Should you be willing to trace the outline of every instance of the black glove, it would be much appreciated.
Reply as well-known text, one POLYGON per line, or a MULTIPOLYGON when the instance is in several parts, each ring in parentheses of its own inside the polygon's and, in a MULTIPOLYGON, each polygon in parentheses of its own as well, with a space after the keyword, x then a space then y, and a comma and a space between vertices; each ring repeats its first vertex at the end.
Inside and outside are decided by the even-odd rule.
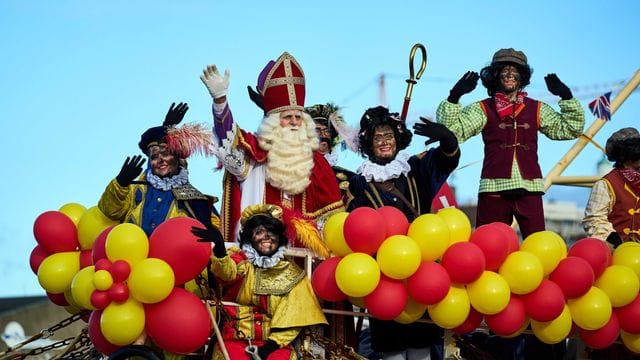
POLYGON ((214 245, 213 251, 214 255, 218 258, 222 258, 226 256, 226 250, 223 237, 221 233, 218 229, 211 227, 203 228, 195 227, 195 226, 191 228, 191 233, 200 239, 196 240, 199 242, 212 242, 214 245))
POLYGON ((264 107, 262 95, 254 90, 251 86, 247 86, 248 93, 250 98, 260 109, 264 110, 264 107))
POLYGON ((262 360, 266 360, 271 353, 275 351, 279 348, 278 344, 274 341, 270 339, 269 338, 262 346, 258 347, 258 354, 262 360))
POLYGON ((608 236, 606 240, 606 242, 607 242, 613 245, 614 248, 618 247, 621 243, 622 245, 622 240, 618 233, 616 232, 611 232, 608 236))
POLYGON ((555 73, 551 73, 544 77, 548 90, 553 94, 559 96, 564 100, 568 100, 574 97, 573 96, 570 89, 559 79, 555 73))
POLYGON ((140 155, 137 155, 132 157, 134 158, 127 157, 119 173, 116 177, 116 179, 119 185, 125 187, 129 185, 139 176, 142 171, 142 166, 145 162, 147 160, 140 155))
POLYGON ((478 72, 468 71, 463 76, 453 87, 450 91, 450 94, 447 100, 452 103, 457 103, 462 95, 469 93, 475 89, 479 77, 478 72))
POLYGON ((187 103, 180 102, 174 109, 175 103, 172 103, 165 117, 163 124, 163 126, 174 126, 180 123, 184 117, 188 109, 187 103))
POLYGON ((425 136, 429 138, 429 139, 425 141, 425 146, 435 142, 440 142, 440 148, 446 153, 451 153, 455 151, 458 145, 457 139, 453 133, 443 125, 429 120, 423 117, 419 117, 422 122, 415 123, 413 127, 415 135, 425 136))

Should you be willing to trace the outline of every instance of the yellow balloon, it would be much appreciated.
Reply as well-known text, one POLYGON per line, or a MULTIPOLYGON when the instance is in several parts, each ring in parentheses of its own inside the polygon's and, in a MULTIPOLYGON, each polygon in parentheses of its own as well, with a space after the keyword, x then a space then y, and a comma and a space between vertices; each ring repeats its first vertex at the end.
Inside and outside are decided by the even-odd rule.
POLYGON ((84 212, 77 225, 78 231, 78 238, 82 250, 86 250, 91 249, 96 238, 103 230, 110 226, 118 224, 118 222, 110 219, 101 212, 97 206, 93 206, 84 212))
POLYGON ((103 311, 100 321, 100 327, 104 336, 110 343, 121 346, 127 345, 133 343, 143 332, 145 324, 145 314, 143 305, 133 298, 130 298, 126 301, 121 303, 111 302, 103 311))
POLYGON ((132 296, 137 300, 143 303, 156 303, 165 299, 171 292, 175 285, 175 276, 170 265, 163 260, 156 258, 148 258, 139 262, 134 266, 128 279, 128 286, 132 296))
POLYGON ((107 236, 105 247, 106 254, 108 259, 113 262, 117 260, 124 260, 128 262, 130 266, 134 266, 138 262, 148 257, 149 249, 149 243, 145 232, 137 225, 129 223, 123 223, 113 228, 107 236))
POLYGON ((581 297, 567 300, 568 305, 571 312, 571 316, 576 325, 585 330, 597 330, 604 326, 609 320, 611 316, 612 310, 611 302, 605 293, 600 289, 594 286, 592 286, 588 292, 581 297))
POLYGON ((93 284, 96 289, 101 291, 105 291, 109 289, 113 284, 113 278, 110 273, 106 270, 97 270, 93 275, 93 284))
POLYGON ((70 307, 77 309, 78 309, 79 312, 82 308, 82 306, 77 303, 72 294, 71 288, 68 289, 68 290, 63 293, 65 298, 67 301, 70 307))
POLYGON ((52 254, 48 256, 42 261, 37 274, 39 283, 47 292, 55 294, 62 293, 70 289, 73 278, 80 269, 80 251, 74 251, 72 252, 61 252, 52 254))
POLYGON ((333 253, 338 256, 343 257, 353 252, 349 247, 344 237, 343 230, 345 220, 349 213, 347 212, 339 212, 330 216, 323 228, 323 237, 326 244, 333 253))
POLYGON ((640 279, 640 244, 631 241, 622 243, 619 247, 615 249, 612 255, 612 264, 625 266, 633 270, 637 277, 640 279))
POLYGON ((514 294, 523 295, 531 292, 539 286, 543 278, 543 267, 538 257, 531 253, 522 251, 516 251, 509 254, 499 269, 499 273, 506 281, 514 294))
POLYGON ((422 304, 416 301, 413 298, 409 297, 407 303, 404 309, 401 314, 393 320, 397 322, 403 324, 407 324, 415 322, 423 316, 427 309, 427 305, 422 304))
POLYGON ((93 283, 94 272, 94 266, 89 266, 80 270, 75 276, 71 284, 71 294, 75 302, 84 309, 93 310, 97 309, 91 304, 91 296, 94 290, 96 289, 93 283))
POLYGON ((367 254, 357 252, 349 254, 340 260, 336 268, 336 282, 341 291, 347 295, 353 297, 362 297, 367 295, 373 291, 378 285, 380 278, 380 272, 377 261, 367 254))
POLYGON ((611 265, 605 269, 598 279, 595 281, 594 285, 602 290, 609 298, 613 307, 622 307, 632 302, 636 297, 640 289, 640 281, 632 269, 626 266, 618 265, 611 265))
POLYGON ((76 203, 67 203, 61 207, 57 210, 68 216, 73 222, 77 227, 81 218, 87 209, 83 205, 76 203))
POLYGON ((434 261, 440 258, 449 246, 450 238, 450 233, 449 228, 444 220, 435 214, 423 214, 416 218, 410 225, 407 234, 410 237, 416 242, 420 249, 422 261, 434 261))
POLYGON ((620 337, 625 347, 631 351, 636 354, 640 354, 640 334, 635 334, 629 333, 621 329, 620 332, 620 337))
POLYGON ((640 247, 640 243, 633 241, 628 241, 620 244, 616 249, 616 250, 627 247, 640 247))
POLYGON ((567 305, 565 305, 563 311, 556 319, 546 322, 539 322, 532 319, 531 322, 531 326, 534 334, 538 339, 547 344, 555 344, 565 340, 570 333, 572 328, 572 319, 570 311, 567 305))
POLYGON ((438 210, 437 214, 445 221, 450 231, 450 240, 449 245, 459 242, 468 241, 471 233, 471 224, 466 214, 460 209, 453 207, 449 207, 438 210))
POLYGON ((455 285, 453 285, 443 300, 436 304, 428 306, 427 309, 430 317, 436 325, 446 329, 452 329, 462 324, 467 318, 470 311, 470 303, 467 292, 464 287, 455 285))
POLYGON ((503 277, 496 273, 491 271, 483 271, 482 275, 475 281, 466 285, 467 291, 471 305, 479 312, 485 315, 492 315, 498 313, 506 308, 510 300, 510 289, 508 283, 503 277))
POLYGON ((412 238, 404 235, 393 235, 384 240, 378 250, 376 257, 381 272, 387 276, 394 279, 405 279, 412 275, 419 268, 421 261, 421 257, 420 248, 412 238))
POLYGON ((546 230, 534 233, 528 236, 522 243, 520 247, 521 251, 529 252, 538 257, 542 265, 545 277, 554 271, 561 259, 566 258, 567 248, 565 243, 561 236, 554 232, 546 230))
POLYGON ((72 315, 75 315, 84 310, 80 308, 73 305, 68 305, 64 307, 65 311, 72 315))

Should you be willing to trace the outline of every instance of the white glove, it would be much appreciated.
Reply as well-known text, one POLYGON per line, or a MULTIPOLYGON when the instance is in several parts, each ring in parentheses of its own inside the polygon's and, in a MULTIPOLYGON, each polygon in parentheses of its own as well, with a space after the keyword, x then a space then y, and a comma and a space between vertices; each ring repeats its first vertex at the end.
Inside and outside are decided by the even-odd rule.
POLYGON ((217 65, 209 65, 203 70, 203 74, 199 77, 207 88, 211 96, 215 99, 222 97, 227 95, 229 84, 229 80, 230 74, 229 69, 225 70, 224 76, 221 76, 216 66, 217 65))

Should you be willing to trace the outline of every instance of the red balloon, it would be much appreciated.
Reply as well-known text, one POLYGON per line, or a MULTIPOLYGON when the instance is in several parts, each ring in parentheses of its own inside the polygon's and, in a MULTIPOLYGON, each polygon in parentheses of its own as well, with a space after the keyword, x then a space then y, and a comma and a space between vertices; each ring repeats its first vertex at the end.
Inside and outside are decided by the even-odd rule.
POLYGON ((557 318, 563 311, 565 304, 565 297, 561 288, 555 282, 545 279, 543 279, 540 285, 533 291, 523 296, 523 298, 527 313, 531 319, 542 322, 550 321, 557 318))
POLYGON ((515 251, 519 250, 519 240, 518 236, 516 232, 510 225, 500 222, 495 222, 491 224, 497 230, 502 231, 506 235, 509 244, 508 253, 509 254, 515 251))
POLYGON ((76 226, 70 218, 62 212, 56 211, 47 211, 38 216, 35 220, 33 230, 36 241, 45 248, 47 252, 52 253, 76 251, 80 245, 78 241, 76 226))
POLYGON ((636 334, 640 333, 640 293, 632 302, 622 307, 614 308, 618 318, 620 327, 623 330, 629 333, 636 334))
POLYGON ((104 336, 101 331, 100 326, 100 319, 102 314, 102 310, 91 311, 91 313, 88 324, 88 334, 91 341, 97 350, 103 354, 107 355, 111 354, 120 348, 120 347, 109 342, 104 336))
POLYGON ((474 230, 469 239, 469 242, 476 244, 481 249, 485 256, 486 262, 486 270, 498 272, 497 271, 504 261, 510 252, 510 246, 512 246, 508 233, 498 225, 503 223, 492 223, 483 225, 474 230))
POLYGON ((311 281, 314 291, 318 297, 324 300, 336 302, 346 300, 348 296, 340 290, 337 284, 335 277, 336 268, 339 262, 343 258, 339 257, 332 257, 321 262, 312 273, 311 281))
POLYGON ((197 296, 181 288, 174 288, 169 296, 164 300, 154 304, 144 304, 146 319, 145 327, 148 334, 159 347, 170 352, 181 354, 191 353, 198 349, 207 341, 210 330, 210 324, 208 311, 205 306, 197 296))
POLYGON ((98 262, 98 260, 107 258, 105 247, 107 237, 109 233, 115 226, 115 225, 106 228, 97 236, 92 246, 92 256, 94 264, 98 262))
POLYGON ((377 209, 377 212, 381 214, 385 220, 386 230, 386 238, 393 235, 406 235, 409 227, 409 223, 407 217, 402 211, 395 207, 391 206, 384 206, 377 209))
POLYGON ((109 268, 109 271, 112 277, 114 282, 122 282, 126 280, 130 274, 131 268, 128 262, 124 260, 117 260, 113 262, 109 268))
POLYGON ((149 241, 149 253, 148 257, 158 258, 167 262, 171 267, 175 276, 175 286, 180 285, 194 278, 198 275, 206 268, 210 258, 212 248, 210 243, 202 242, 198 242, 196 236, 191 233, 191 228, 194 226, 201 228, 205 228, 200 222, 194 219, 186 217, 176 217, 168 220, 159 225, 150 236, 149 241))
POLYGON ((407 279, 407 286, 409 293, 413 299, 420 303, 427 305, 432 305, 441 301, 447 294, 451 285, 451 279, 446 269, 438 263, 430 261, 421 263, 416 272, 407 279))
POLYGON ((38 269, 43 260, 50 255, 51 255, 44 247, 40 245, 36 245, 32 251, 30 255, 30 257, 29 261, 32 272, 37 275, 38 269))
POLYGON ((69 304, 64 294, 65 293, 61 293, 55 294, 47 292, 47 296, 50 300, 53 303, 60 306, 68 306, 69 304))
POLYGON ((520 330, 526 320, 525 302, 518 296, 512 295, 506 308, 494 315, 485 315, 485 321, 491 330, 499 336, 509 336, 520 330))
POLYGON ((93 265, 92 252, 91 250, 81 250, 80 253, 80 267, 81 269, 93 265))
POLYGON ((104 270, 108 271, 110 268, 112 264, 111 261, 106 258, 102 258, 95 262, 95 266, 94 269, 95 271, 104 270))
POLYGON ((593 238, 584 238, 577 241, 569 250, 567 256, 576 256, 585 259, 591 266, 593 270, 596 280, 612 262, 611 252, 605 242, 599 239, 593 238))
POLYGON ((343 228, 343 232, 346 243, 353 252, 362 252, 371 255, 377 252, 378 248, 386 238, 386 231, 385 220, 382 214, 372 208, 364 207, 360 207, 350 212, 346 218, 343 228))
POLYGON ((458 334, 465 334, 471 332, 480 326, 483 319, 483 315, 472 307, 471 306, 469 314, 466 320, 462 324, 457 327, 452 329, 452 331, 458 334))
POLYGON ((569 256, 560 261, 554 271, 549 275, 549 279, 560 287, 566 299, 571 299, 579 297, 587 293, 594 283, 595 278, 593 269, 587 261, 581 257, 569 256))
POLYGON ((599 329, 593 330, 589 330, 579 329, 580 338, 583 340, 586 345, 594 349, 603 349, 608 347, 614 343, 618 337, 620 329, 619 320, 615 313, 612 313, 609 321, 604 326, 599 329))
POLYGON ((372 316, 382 320, 391 320, 399 316, 406 306, 408 299, 408 293, 403 281, 394 279, 381 275, 378 285, 372 292, 364 297, 364 302, 366 307, 372 316))
POLYGON ((122 282, 114 282, 108 291, 109 298, 114 301, 120 303, 126 301, 129 297, 129 290, 127 286, 122 282))
POLYGON ((442 265, 447 271, 453 283, 467 284, 476 280, 480 277, 485 269, 485 258, 481 249, 475 244, 468 242, 460 242, 452 245, 446 250, 442 257, 442 265))
POLYGON ((90 300, 92 305, 97 308, 101 310, 105 308, 110 304, 112 300, 110 296, 109 295, 109 291, 106 291, 94 290, 91 295, 90 300))

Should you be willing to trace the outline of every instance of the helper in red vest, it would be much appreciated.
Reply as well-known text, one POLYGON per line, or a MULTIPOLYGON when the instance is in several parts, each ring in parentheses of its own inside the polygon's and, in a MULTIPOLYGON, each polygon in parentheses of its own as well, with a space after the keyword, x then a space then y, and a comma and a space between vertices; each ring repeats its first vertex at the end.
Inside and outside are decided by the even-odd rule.
POLYGON ((437 111, 437 121, 448 127, 461 143, 481 133, 484 144, 484 159, 480 182, 476 226, 494 222, 512 223, 514 216, 518 223, 523 237, 545 229, 542 199, 544 188, 542 175, 538 160, 538 131, 553 140, 575 139, 582 133, 584 125, 584 111, 578 100, 574 98, 569 88, 554 74, 548 74, 545 79, 549 92, 562 98, 559 102, 560 112, 540 101, 529 98, 523 90, 529 83, 532 71, 523 52, 511 48, 498 50, 494 55, 491 64, 483 68, 479 74, 469 70, 451 89, 449 97, 440 104, 437 111), (458 102, 461 96, 474 90, 479 77, 487 90, 489 97, 481 101, 475 102, 463 108, 458 102))
POLYGON ((606 152, 608 159, 614 163, 614 169, 594 184, 589 200, 585 209, 585 216, 583 220, 584 229, 590 236, 605 240, 612 248, 626 241, 640 241, 640 135, 635 128, 624 128, 612 134, 606 144, 606 152))

